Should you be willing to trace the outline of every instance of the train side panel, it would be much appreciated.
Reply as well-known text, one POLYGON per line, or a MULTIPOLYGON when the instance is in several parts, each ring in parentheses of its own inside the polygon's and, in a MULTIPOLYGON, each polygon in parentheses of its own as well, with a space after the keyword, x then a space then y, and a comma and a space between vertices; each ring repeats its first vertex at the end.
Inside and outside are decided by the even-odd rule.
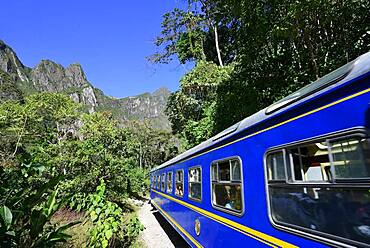
POLYGON ((184 197, 177 197, 174 193, 168 194, 158 189, 151 189, 151 198, 154 204, 159 207, 163 214, 170 216, 173 220, 169 220, 189 243, 192 247, 238 247, 242 244, 249 247, 328 247, 324 243, 276 229, 271 223, 268 215, 266 193, 266 184, 264 168, 264 158, 266 151, 273 147, 356 127, 369 128, 370 116, 369 104, 370 96, 368 89, 370 84, 368 79, 364 80, 352 87, 352 92, 346 94, 342 93, 338 99, 334 98, 325 101, 328 107, 314 111, 307 109, 306 113, 311 113, 295 119, 284 123, 260 133, 223 147, 174 165, 152 172, 155 176, 170 171, 174 172, 179 169, 184 169, 184 197), (210 166, 213 161, 234 156, 239 156, 242 162, 244 205, 244 214, 238 217, 213 208, 211 202, 210 166), (197 165, 202 165, 202 202, 197 202, 188 199, 188 179, 187 172, 189 168, 197 165), (195 234, 195 220, 200 221, 200 235, 195 234))

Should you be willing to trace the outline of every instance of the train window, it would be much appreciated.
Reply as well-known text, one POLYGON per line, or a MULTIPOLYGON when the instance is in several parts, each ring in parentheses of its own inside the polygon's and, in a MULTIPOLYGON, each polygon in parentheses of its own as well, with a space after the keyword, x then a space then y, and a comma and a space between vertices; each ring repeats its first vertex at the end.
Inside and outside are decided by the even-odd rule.
POLYGON ((151 177, 151 188, 154 188, 155 182, 155 177, 153 174, 151 177))
POLYGON ((289 161, 291 166, 289 169, 292 171, 293 177, 291 180, 298 181, 327 181, 331 179, 330 164, 329 155, 327 147, 325 143, 314 143, 292 148, 287 150, 289 157, 289 161))
POLYGON ((189 199, 195 200, 197 201, 201 201, 202 197, 202 184, 201 180, 202 175, 201 171, 201 167, 193 167, 195 168, 190 168, 188 172, 188 195, 189 199))
POLYGON ((234 160, 230 161, 231 165, 231 169, 232 173, 231 172, 232 177, 232 181, 241 181, 241 171, 240 164, 238 160, 234 160))
POLYGON ((241 165, 240 160, 235 158, 219 161, 212 163, 211 167, 212 195, 212 205, 216 208, 223 211, 236 214, 241 214, 243 209, 242 190, 242 186, 241 165))
POLYGON ((226 181, 224 182, 231 181, 231 176, 230 163, 229 161, 226 161, 218 163, 218 167, 220 179, 220 181, 226 181))
POLYGON ((157 179, 157 189, 160 190, 160 177, 158 174, 157 179))
POLYGON ((161 191, 163 191, 164 193, 165 189, 165 175, 167 174, 163 173, 162 175, 161 182, 161 191))
POLYGON ((172 190, 173 181, 173 177, 172 172, 168 172, 167 175, 167 193, 172 193, 173 189, 172 190))
POLYGON ((284 155, 283 151, 279 151, 281 152, 277 152, 268 156, 267 160, 268 168, 268 176, 269 180, 285 180, 286 178, 285 172, 284 155))
POLYGON ((369 140, 362 138, 352 138, 350 139, 329 141, 330 148, 332 156, 334 172, 336 180, 337 179, 366 178, 370 178, 370 153, 369 140))
POLYGON ((175 194, 178 196, 183 197, 184 191, 184 174, 183 170, 177 170, 175 174, 175 194))
POLYGON ((303 145, 292 146, 270 153, 266 157, 268 192, 271 219, 281 226, 292 228, 321 237, 328 237, 351 243, 356 246, 370 243, 370 223, 368 217, 370 213, 370 152, 369 139, 361 135, 332 139, 323 139, 303 145))

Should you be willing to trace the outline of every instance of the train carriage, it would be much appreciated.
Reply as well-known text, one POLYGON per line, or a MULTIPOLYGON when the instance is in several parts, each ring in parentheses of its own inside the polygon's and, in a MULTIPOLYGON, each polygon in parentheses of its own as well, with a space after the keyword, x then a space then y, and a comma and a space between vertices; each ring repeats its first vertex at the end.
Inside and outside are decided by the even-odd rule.
POLYGON ((370 150, 369 139, 370 117, 370 53, 367 53, 291 95, 232 126, 219 134, 152 170, 150 174, 151 184, 151 202, 192 247, 364 247, 370 247, 370 150))

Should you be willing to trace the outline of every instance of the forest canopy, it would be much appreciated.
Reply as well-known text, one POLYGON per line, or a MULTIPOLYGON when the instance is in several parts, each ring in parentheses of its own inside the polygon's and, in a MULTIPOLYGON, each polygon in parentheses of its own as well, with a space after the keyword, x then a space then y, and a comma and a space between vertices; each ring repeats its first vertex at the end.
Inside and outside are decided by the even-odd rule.
POLYGON ((42 93, 29 96, 23 101, 6 101, 0 105, 0 196, 0 247, 50 247, 58 243, 63 242, 72 237, 65 231, 77 224, 82 231, 87 222, 87 233, 75 235, 87 236, 85 243, 73 245, 95 247, 127 247, 133 244, 138 234, 143 227, 128 206, 127 198, 139 197, 146 191, 149 184, 148 169, 173 157, 177 152, 177 146, 170 133, 153 129, 148 123, 135 121, 123 125, 114 119, 109 112, 84 113, 82 106, 73 102, 69 96, 56 93, 42 93), (63 225, 58 224, 65 221, 56 220, 57 216, 67 216, 72 214, 82 216, 83 224, 77 221, 67 222, 63 225))
POLYGON ((268 1, 264 0, 250 1, 220 0, 187 0, 185 9, 175 9, 163 15, 162 30, 155 43, 159 51, 148 58, 155 63, 167 63, 173 59, 183 64, 194 63, 194 67, 180 80, 180 89, 171 95, 167 107, 167 113, 172 124, 173 133, 181 137, 187 147, 192 147, 235 123, 312 82, 370 50, 370 2, 366 0, 283 0, 268 1))

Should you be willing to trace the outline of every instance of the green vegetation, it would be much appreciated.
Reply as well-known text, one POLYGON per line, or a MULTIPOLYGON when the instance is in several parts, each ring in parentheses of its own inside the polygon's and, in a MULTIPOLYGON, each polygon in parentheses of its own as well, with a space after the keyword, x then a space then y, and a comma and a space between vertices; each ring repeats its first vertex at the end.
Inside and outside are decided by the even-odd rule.
POLYGON ((22 91, 17 87, 15 83, 12 79, 10 75, 0 69, 0 102, 2 102, 9 99, 18 100, 22 100, 23 96, 22 91))
POLYGON ((159 51, 148 58, 155 63, 167 63, 175 58, 181 63, 195 63, 194 68, 182 78, 179 90, 171 96, 167 106, 167 112, 172 125, 173 132, 182 138, 187 147, 191 147, 289 94, 370 50, 370 32, 368 24, 370 20, 370 2, 366 0, 319 0, 279 1, 267 0, 245 1, 223 0, 188 0, 185 9, 175 9, 163 15, 162 31, 155 43, 159 51))
POLYGON ((177 147, 170 134, 151 129, 148 124, 135 122, 123 126, 112 118, 108 112, 87 114, 67 96, 55 93, 42 93, 29 96, 23 102, 9 101, 0 104, 0 247, 51 247, 58 243, 71 242, 67 245, 95 247, 128 247, 135 242, 136 237, 143 228, 134 213, 134 207, 127 202, 127 197, 140 197, 148 188, 148 169, 161 163, 177 153, 177 147), (80 240, 72 237, 80 233, 80 228, 89 234, 80 240))

